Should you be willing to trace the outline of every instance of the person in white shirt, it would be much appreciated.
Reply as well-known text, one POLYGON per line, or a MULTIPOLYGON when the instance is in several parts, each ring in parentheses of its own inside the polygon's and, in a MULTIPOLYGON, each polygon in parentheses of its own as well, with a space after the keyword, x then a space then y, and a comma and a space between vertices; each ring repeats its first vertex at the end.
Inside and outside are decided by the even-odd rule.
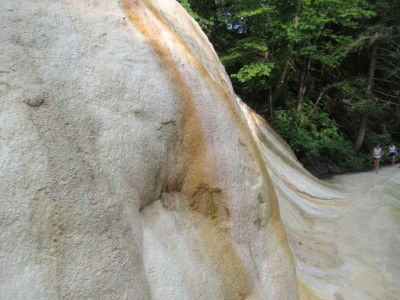
POLYGON ((389 158, 390 156, 391 165, 393 166, 395 162, 395 158, 397 155, 398 151, 396 146, 392 143, 390 143, 389 148, 389 158))
POLYGON ((378 144, 373 148, 372 153, 374 160, 374 169, 377 174, 378 172, 380 163, 380 159, 381 159, 384 153, 383 149, 381 148, 379 144, 378 144))

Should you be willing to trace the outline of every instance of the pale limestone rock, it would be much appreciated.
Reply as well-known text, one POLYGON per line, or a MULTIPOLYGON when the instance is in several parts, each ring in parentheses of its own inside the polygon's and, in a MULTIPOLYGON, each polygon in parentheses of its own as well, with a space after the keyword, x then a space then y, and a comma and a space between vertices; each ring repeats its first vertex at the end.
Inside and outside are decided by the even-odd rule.
POLYGON ((284 142, 272 132, 261 118, 249 110, 234 94, 228 77, 206 37, 181 6, 171 0, 54 1, 1 0, 0 103, 0 243, 0 299, 310 299, 314 297, 339 297, 345 290, 339 282, 333 283, 346 267, 334 241, 331 222, 339 217, 338 207, 345 196, 328 185, 318 181, 304 171, 284 142), (320 272, 325 272, 326 281, 320 280, 320 272), (319 237, 322 246, 314 246, 319 237), (301 240, 308 248, 298 246, 301 240), (318 230, 312 226, 319 220, 318 230))

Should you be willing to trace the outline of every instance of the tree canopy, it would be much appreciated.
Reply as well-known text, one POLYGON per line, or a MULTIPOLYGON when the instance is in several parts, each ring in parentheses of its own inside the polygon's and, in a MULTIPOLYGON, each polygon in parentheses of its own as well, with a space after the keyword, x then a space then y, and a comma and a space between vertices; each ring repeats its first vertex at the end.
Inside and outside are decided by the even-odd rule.
POLYGON ((288 1, 266 0, 179 0, 200 24, 214 46, 232 80, 236 93, 255 110, 269 120, 272 125, 288 142, 305 166, 321 162, 351 169, 357 168, 370 161, 370 151, 374 144, 379 143, 383 145, 400 140, 400 0, 294 0, 288 1))

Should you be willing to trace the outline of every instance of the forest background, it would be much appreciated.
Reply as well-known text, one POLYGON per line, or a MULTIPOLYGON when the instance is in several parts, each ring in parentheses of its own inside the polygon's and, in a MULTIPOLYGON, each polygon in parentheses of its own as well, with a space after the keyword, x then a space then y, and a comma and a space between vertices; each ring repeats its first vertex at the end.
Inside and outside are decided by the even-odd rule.
MULTIPOLYGON (((359 170, 363 170, 372 164, 371 150, 378 142, 387 153, 388 144, 392 142, 399 146, 400 132, 400 0, 188 0, 178 0, 195 19, 209 38, 231 78, 236 93, 253 109, 267 119, 272 126, 288 143, 304 166, 316 175, 359 170)), ((386 154, 382 163, 389 161, 386 154)))

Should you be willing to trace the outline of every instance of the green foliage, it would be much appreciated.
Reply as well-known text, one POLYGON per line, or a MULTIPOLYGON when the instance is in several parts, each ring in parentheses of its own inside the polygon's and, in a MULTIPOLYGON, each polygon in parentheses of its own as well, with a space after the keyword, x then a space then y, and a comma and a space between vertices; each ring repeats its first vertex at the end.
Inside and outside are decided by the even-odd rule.
POLYGON ((375 132, 370 132, 366 138, 364 145, 365 150, 367 150, 370 152, 372 148, 376 146, 377 144, 381 145, 382 148, 385 148, 385 146, 390 144, 392 142, 392 138, 390 134, 388 133, 384 133, 380 134, 375 132))
POLYGON ((269 0, 178 0, 200 24, 217 51, 231 78, 235 91, 253 108, 268 118, 274 127, 287 141, 304 164, 311 164, 316 160, 349 167, 358 165, 363 161, 370 163, 370 149, 378 139, 382 145, 391 139, 391 135, 400 140, 400 71, 400 17, 400 0, 295 0, 291 1, 269 0), (352 146, 358 135, 363 115, 369 116, 366 125, 366 139, 360 153, 355 153, 352 146), (373 50, 378 44, 374 76, 369 76, 373 50))
POLYGON ((275 110, 273 121, 273 126, 291 146, 298 157, 305 165, 310 164, 316 160, 322 160, 328 163, 347 167, 361 163, 352 147, 351 143, 347 140, 341 132, 338 124, 325 113, 318 113, 308 118, 305 113, 300 113, 296 110, 275 110))
POLYGON ((253 62, 258 62, 257 54, 261 54, 267 51, 266 43, 263 39, 255 37, 243 39, 237 42, 235 46, 228 49, 226 53, 221 55, 221 60, 226 66, 230 66, 238 64, 245 64, 253 62))
POLYGON ((365 97, 365 92, 362 87, 366 85, 365 78, 355 78, 352 80, 347 80, 339 82, 335 82, 329 85, 329 87, 337 99, 339 99, 347 112, 352 113, 360 114, 360 111, 367 109, 372 109, 371 104, 372 106, 371 100, 365 97))
POLYGON ((266 76, 270 75, 271 71, 273 68, 274 64, 272 63, 265 63, 255 62, 248 65, 246 65, 241 68, 237 74, 233 74, 232 77, 236 78, 242 83, 254 78, 254 77, 261 76, 266 76))
POLYGON ((212 14, 210 14, 211 10, 210 7, 208 7, 206 3, 208 1, 199 1, 195 2, 188 0, 177 0, 186 10, 199 24, 203 29, 204 31, 208 32, 213 25, 214 25, 213 18, 212 14))

